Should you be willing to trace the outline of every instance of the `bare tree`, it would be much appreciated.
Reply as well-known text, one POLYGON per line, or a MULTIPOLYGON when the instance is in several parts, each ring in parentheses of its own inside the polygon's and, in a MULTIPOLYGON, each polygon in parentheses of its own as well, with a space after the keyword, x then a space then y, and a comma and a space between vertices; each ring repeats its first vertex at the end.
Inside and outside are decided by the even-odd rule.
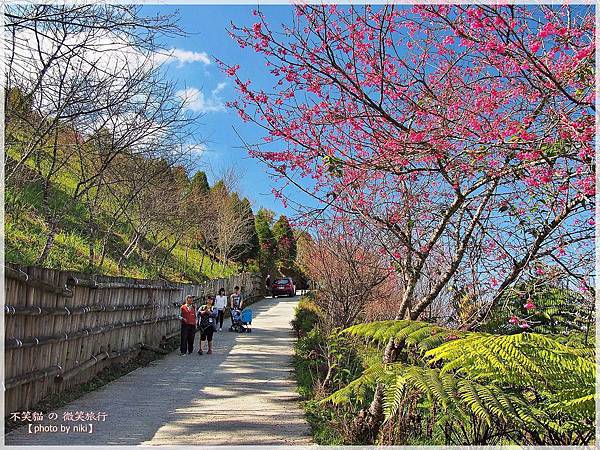
POLYGON ((393 282, 392 271, 388 270, 386 260, 371 250, 370 242, 372 238, 364 229, 345 227, 321 228, 319 235, 308 244, 308 251, 303 252, 305 260, 303 264, 309 277, 316 283, 319 303, 327 318, 327 323, 331 326, 348 327, 360 317, 364 317, 368 309, 391 298, 396 302, 401 293, 398 285, 393 282))
MULTIPOLYGON (((40 176, 43 214, 48 227, 46 241, 38 256, 37 263, 43 264, 52 248, 62 215, 78 201, 84 201, 88 208, 88 229, 90 236, 90 263, 94 262, 93 239, 97 234, 93 216, 108 191, 113 198, 124 190, 110 187, 123 173, 118 174, 123 160, 129 158, 139 163, 144 160, 164 161, 169 166, 182 163, 189 155, 189 146, 185 145, 193 133, 191 126, 196 118, 184 113, 184 104, 175 94, 175 86, 164 79, 159 64, 162 48, 155 43, 160 34, 181 33, 169 15, 148 19, 141 16, 137 7, 96 5, 74 6, 20 6, 8 7, 7 15, 9 35, 6 88, 22 101, 7 104, 7 183, 26 167, 32 167, 40 176), (58 177, 68 176, 74 184, 58 201, 55 193, 58 177)), ((143 190, 139 185, 118 203, 117 217, 123 214, 128 204, 143 190)), ((126 175, 135 177, 135 170, 126 175)))
POLYGON ((214 219, 209 222, 206 236, 211 236, 212 242, 216 251, 223 270, 235 252, 243 252, 245 248, 251 246, 250 241, 254 228, 254 220, 253 216, 245 213, 242 203, 237 193, 231 191, 230 187, 226 185, 226 180, 220 180, 211 190, 210 197, 211 199, 210 204, 214 213, 214 219))

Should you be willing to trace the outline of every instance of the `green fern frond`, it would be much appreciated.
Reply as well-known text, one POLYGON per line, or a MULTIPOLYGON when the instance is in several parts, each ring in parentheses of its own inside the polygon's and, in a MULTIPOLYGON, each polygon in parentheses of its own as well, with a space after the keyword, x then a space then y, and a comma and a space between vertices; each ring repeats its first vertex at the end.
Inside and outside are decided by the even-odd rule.
POLYGON ((421 356, 416 358, 414 365, 399 363, 372 365, 358 378, 323 401, 365 401, 379 382, 384 385, 384 412, 387 419, 399 412, 403 401, 407 396, 417 394, 421 396, 421 407, 439 407, 445 414, 465 423, 474 415, 490 427, 502 423, 512 428, 535 430, 543 435, 550 431, 568 436, 589 428, 595 413, 595 349, 578 342, 564 341, 563 337, 533 333, 502 335, 477 332, 462 332, 422 322, 410 321, 385 321, 356 325, 344 331, 350 334, 361 337, 374 344, 385 344, 392 338, 398 343, 403 342, 402 352, 412 348, 418 349, 421 356))
POLYGON ((475 384, 462 379, 458 384, 462 400, 467 404, 476 415, 486 421, 490 426, 492 422, 492 416, 484 403, 480 397, 478 389, 476 389, 475 384))
POLYGON ((584 413, 593 414, 595 410, 595 404, 597 399, 600 399, 600 395, 595 393, 591 393, 584 396, 561 401, 549 404, 548 408, 552 410, 557 410, 561 412, 567 412, 584 413))
POLYGON ((405 394, 406 378, 401 375, 395 376, 395 382, 385 387, 384 394, 384 413, 386 420, 393 416, 399 409, 405 394))
POLYGON ((517 335, 501 335, 497 336, 475 333, 460 339, 448 342, 426 352, 425 355, 431 364, 443 362, 443 371, 458 371, 473 379, 488 379, 496 382, 524 386, 537 383, 572 384, 581 385, 583 379, 592 380, 595 375, 595 365, 593 359, 580 356, 580 353, 544 335, 525 333, 517 335))
POLYGON ((421 351, 426 351, 436 347, 452 339, 470 334, 420 321, 400 320, 390 320, 384 321, 365 323, 352 326, 344 331, 352 335, 362 337, 375 344, 384 345, 393 338, 396 343, 405 342, 408 347, 415 346, 421 351))
POLYGON ((357 398, 360 402, 365 392, 365 388, 371 388, 375 386, 379 380, 383 379, 386 372, 386 365, 382 363, 373 365, 365 370, 360 377, 351 382, 343 388, 336 391, 327 397, 320 401, 321 404, 329 402, 336 404, 342 404, 349 403, 353 398, 357 398))

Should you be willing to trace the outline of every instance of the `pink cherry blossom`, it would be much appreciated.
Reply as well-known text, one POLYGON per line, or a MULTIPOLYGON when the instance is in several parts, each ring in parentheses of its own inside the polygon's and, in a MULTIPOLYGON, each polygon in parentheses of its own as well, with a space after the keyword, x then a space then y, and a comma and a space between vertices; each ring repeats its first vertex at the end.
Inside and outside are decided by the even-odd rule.
MULTIPOLYGON (((587 276, 593 273, 593 226, 595 186, 595 137, 594 21, 591 9, 570 4, 545 16, 547 8, 535 5, 422 5, 384 9, 356 6, 334 7, 298 4, 294 20, 279 30, 269 25, 266 13, 253 27, 232 28, 232 38, 243 48, 265 58, 267 82, 256 88, 240 78, 242 71, 236 64, 222 68, 235 82, 239 98, 227 104, 245 120, 256 124, 269 139, 248 151, 265 164, 278 184, 277 195, 283 201, 299 189, 312 200, 298 206, 302 219, 319 226, 324 221, 352 224, 373 233, 373 252, 391 260, 412 297, 404 299, 398 313, 416 316, 456 279, 469 279, 486 299, 497 299, 523 277, 546 277, 558 271, 565 279, 575 273, 587 276)), ((246 76, 261 68, 245 66, 246 76)), ((524 308, 535 309, 533 302, 526 302, 524 308)))
POLYGON ((536 305, 530 300, 522 306, 527 310, 531 310, 536 308, 536 305))

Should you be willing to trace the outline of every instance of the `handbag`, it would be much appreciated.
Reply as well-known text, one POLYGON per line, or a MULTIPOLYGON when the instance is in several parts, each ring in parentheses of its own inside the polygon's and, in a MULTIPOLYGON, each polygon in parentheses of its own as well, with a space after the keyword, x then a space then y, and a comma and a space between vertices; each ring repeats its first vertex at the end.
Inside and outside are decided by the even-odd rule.
POLYGON ((206 331, 212 327, 214 332, 218 329, 217 324, 216 317, 218 317, 218 312, 214 307, 207 316, 200 316, 200 321, 199 326, 201 333, 205 334, 206 331))

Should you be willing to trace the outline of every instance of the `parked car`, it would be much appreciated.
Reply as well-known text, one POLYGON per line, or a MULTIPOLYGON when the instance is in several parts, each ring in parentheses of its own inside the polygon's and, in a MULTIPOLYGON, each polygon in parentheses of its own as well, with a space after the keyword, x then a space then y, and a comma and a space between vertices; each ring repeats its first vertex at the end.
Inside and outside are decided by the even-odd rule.
POLYGON ((281 278, 277 279, 272 283, 271 292, 273 297, 278 297, 276 296, 283 295, 294 296, 296 293, 296 289, 292 279, 288 277, 286 278, 281 278))

